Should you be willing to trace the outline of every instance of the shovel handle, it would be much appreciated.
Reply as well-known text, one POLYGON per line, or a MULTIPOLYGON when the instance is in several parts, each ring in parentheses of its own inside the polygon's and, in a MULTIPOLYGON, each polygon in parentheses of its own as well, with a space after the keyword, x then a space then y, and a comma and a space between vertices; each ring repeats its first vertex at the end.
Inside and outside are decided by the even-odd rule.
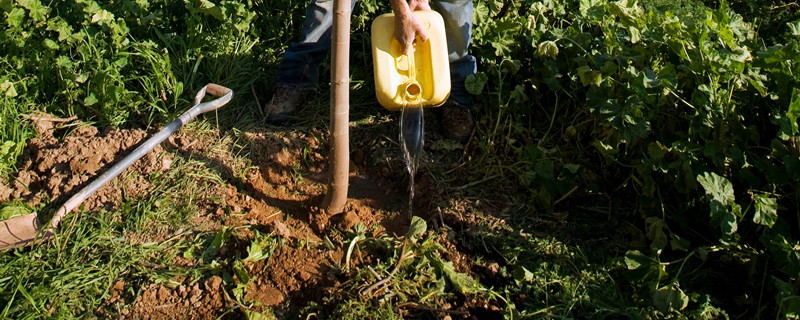
POLYGON ((221 97, 231 91, 229 88, 215 84, 211 83, 206 86, 206 92, 217 97, 221 97))
POLYGON ((52 229, 56 229, 61 220, 70 212, 101 187, 123 172, 127 168, 162 142, 173 133, 177 131, 180 127, 194 119, 198 114, 214 110, 226 104, 231 100, 233 93, 231 89, 214 84, 208 84, 199 91, 195 98, 195 105, 150 138, 100 176, 79 191, 65 202, 55 213, 49 225, 52 229), (219 98, 212 101, 200 103, 206 92, 219 98))

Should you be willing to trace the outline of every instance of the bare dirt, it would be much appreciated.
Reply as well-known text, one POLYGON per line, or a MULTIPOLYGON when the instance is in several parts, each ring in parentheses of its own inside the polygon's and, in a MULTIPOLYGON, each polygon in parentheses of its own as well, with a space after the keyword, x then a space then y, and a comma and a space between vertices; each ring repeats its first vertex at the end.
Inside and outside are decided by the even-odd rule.
MULTIPOLYGON (((61 203, 90 182, 92 178, 105 171, 131 151, 144 139, 147 133, 142 130, 126 130, 110 129, 100 132, 93 126, 82 126, 60 141, 48 136, 30 139, 19 161, 19 170, 10 186, 0 186, 0 203, 14 199, 23 199, 30 207, 36 207, 44 202, 61 203)), ((138 172, 135 179, 117 179, 99 190, 82 203, 87 211, 93 211, 102 208, 109 210, 116 208, 118 201, 124 197, 136 197, 148 191, 152 187, 145 177, 156 170, 163 171, 169 170, 171 163, 171 156, 164 153, 162 147, 158 146, 120 175, 125 176, 132 172, 138 172)))
MULTIPOLYGON (((360 222, 376 234, 403 235, 408 228, 409 216, 391 210, 391 194, 404 193, 403 166, 369 154, 372 144, 357 144, 352 154, 349 200, 345 212, 328 217, 316 208, 322 199, 327 179, 327 160, 321 155, 327 152, 327 146, 319 142, 323 132, 245 132, 238 143, 247 146, 241 150, 252 162, 252 167, 242 166, 230 152, 221 151, 214 145, 221 139, 214 133, 189 133, 181 131, 146 155, 115 180, 102 188, 83 203, 85 211, 114 210, 123 198, 135 199, 153 191, 149 176, 155 172, 168 172, 177 157, 196 159, 221 173, 225 183, 211 186, 207 193, 209 199, 198 199, 197 206, 202 209, 191 217, 186 226, 174 230, 169 227, 155 226, 139 233, 129 232, 125 237, 133 244, 162 241, 186 231, 216 231, 223 227, 251 226, 264 232, 274 232, 290 245, 280 246, 270 259, 244 263, 251 279, 244 291, 246 300, 258 302, 254 310, 269 307, 280 317, 285 310, 330 296, 341 283, 330 271, 332 265, 343 261, 344 249, 328 250, 301 249, 301 243, 319 243, 334 230, 347 230, 360 222), (212 196, 221 197, 222 201, 209 201, 212 196)), ((131 151, 149 135, 147 131, 135 129, 107 129, 100 131, 91 126, 80 126, 61 139, 55 139, 45 125, 45 133, 30 141, 18 165, 19 170, 11 185, 0 185, 0 202, 12 200, 22 201, 33 207, 48 203, 52 206, 60 204, 131 151)), ((169 283, 129 284, 121 279, 115 283, 105 304, 117 308, 117 316, 136 319, 195 319, 242 318, 242 314, 225 312, 237 303, 231 297, 231 288, 214 274, 200 279, 176 278, 169 283)), ((419 208, 431 207, 430 195, 439 192, 427 177, 421 177, 417 186, 423 196, 416 203, 419 208)), ((242 231, 236 241, 221 248, 219 256, 232 256, 246 251, 245 244, 252 235, 242 231)), ((469 272, 472 262, 450 243, 448 249, 458 271, 469 272)), ((198 262, 193 258, 176 257, 173 262, 186 267, 198 262)), ((449 213, 440 214, 439 223, 460 219, 449 213)), ((101 317, 111 316, 100 312, 101 317)))

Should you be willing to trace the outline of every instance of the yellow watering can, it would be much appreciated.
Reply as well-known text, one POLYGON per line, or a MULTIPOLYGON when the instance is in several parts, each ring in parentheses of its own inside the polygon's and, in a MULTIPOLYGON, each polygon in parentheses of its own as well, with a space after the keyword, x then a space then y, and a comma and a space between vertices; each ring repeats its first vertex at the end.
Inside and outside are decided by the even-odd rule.
POLYGON ((376 96, 380 104, 388 110, 393 111, 400 110, 404 107, 434 107, 443 104, 450 95, 450 72, 444 23, 442 17, 435 11, 426 10, 413 12, 424 27, 429 39, 422 43, 415 44, 411 54, 405 55, 402 51, 402 46, 394 37, 394 13, 380 15, 373 23, 371 33, 376 96))

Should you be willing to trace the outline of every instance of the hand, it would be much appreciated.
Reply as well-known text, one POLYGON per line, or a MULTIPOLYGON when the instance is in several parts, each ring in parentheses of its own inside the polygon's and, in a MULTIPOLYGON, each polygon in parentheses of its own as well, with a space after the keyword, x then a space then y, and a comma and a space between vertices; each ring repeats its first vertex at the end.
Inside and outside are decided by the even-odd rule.
POLYGON ((411 11, 424 10, 431 10, 431 8, 428 0, 409 0, 408 3, 409 7, 411 11))
POLYGON ((421 42, 427 41, 428 37, 423 26, 413 13, 411 8, 422 10, 431 10, 427 0, 410 0, 410 3, 403 0, 393 0, 392 5, 395 16, 395 29, 394 36, 401 45, 403 53, 407 55, 411 53, 413 48, 414 42, 418 36, 421 42))

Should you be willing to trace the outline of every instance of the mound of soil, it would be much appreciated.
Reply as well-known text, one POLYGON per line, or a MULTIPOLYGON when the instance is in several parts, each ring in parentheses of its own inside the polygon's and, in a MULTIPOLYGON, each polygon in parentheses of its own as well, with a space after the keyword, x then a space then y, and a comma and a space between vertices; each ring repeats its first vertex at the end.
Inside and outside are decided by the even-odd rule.
MULTIPOLYGON (((61 140, 45 137, 30 140, 18 162, 18 171, 10 186, 0 184, 0 203, 12 200, 21 200, 33 208, 45 202, 60 205, 98 175, 107 170, 135 148, 148 134, 142 130, 130 130, 108 129, 101 133, 94 126, 82 126, 70 135, 61 140)), ((120 175, 125 176, 132 172, 137 172, 134 179, 115 180, 101 188, 81 204, 86 210, 93 211, 102 208, 109 210, 116 208, 118 201, 124 197, 136 197, 150 190, 151 186, 146 176, 155 171, 165 171, 169 169, 172 161, 170 155, 164 153, 159 145, 120 175)))

